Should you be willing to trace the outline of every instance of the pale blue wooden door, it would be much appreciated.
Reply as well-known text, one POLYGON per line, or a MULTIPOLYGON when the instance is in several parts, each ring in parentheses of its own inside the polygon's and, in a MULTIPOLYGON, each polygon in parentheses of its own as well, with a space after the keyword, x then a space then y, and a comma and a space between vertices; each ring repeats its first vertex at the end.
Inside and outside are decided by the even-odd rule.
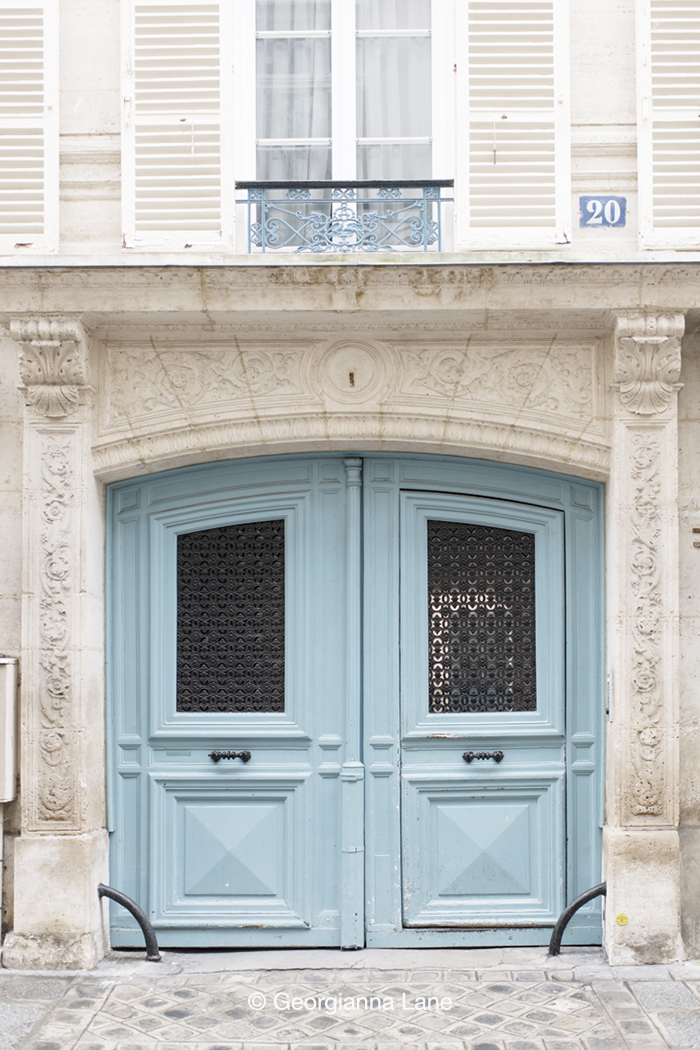
MULTIPOLYGON (((511 466, 441 458, 375 456, 365 463, 365 758, 367 770, 367 944, 378 946, 505 944, 546 944, 565 903, 601 880, 601 846, 602 597, 601 488, 595 484, 511 466)), ((580 912, 570 931, 570 943, 601 943, 600 905, 596 903, 580 912)))
MULTIPOLYGON (((347 575, 350 526, 348 468, 342 459, 328 457, 213 464, 112 486, 109 497, 111 586, 110 702, 114 739, 112 884, 143 904, 164 945, 335 945, 357 936, 342 916, 341 883, 343 849, 361 858, 350 815, 341 829, 342 791, 352 791, 353 777, 341 789, 341 774, 349 754, 346 715, 349 689, 358 676, 346 664, 353 589, 347 575)), ((121 908, 113 910, 113 944, 136 944, 132 921, 121 908)), ((355 805, 361 825, 362 797, 355 805)))
POLYGON ((564 907, 564 817, 564 572, 563 517, 561 511, 505 501, 446 494, 402 492, 400 499, 401 560, 402 866, 404 925, 425 927, 506 926, 554 923, 564 907))

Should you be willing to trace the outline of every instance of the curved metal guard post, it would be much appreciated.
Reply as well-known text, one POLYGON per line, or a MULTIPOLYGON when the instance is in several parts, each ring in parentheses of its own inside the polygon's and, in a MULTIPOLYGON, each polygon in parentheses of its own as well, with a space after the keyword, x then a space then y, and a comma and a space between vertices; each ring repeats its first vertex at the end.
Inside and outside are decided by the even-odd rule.
POLYGON ((549 957, 560 955, 562 938, 566 927, 576 911, 585 904, 599 896, 605 896, 607 891, 607 883, 602 883, 584 892, 578 897, 563 911, 553 929, 548 952, 549 957))
POLYGON ((154 929, 143 910, 130 898, 122 892, 100 883, 98 887, 98 894, 100 898, 107 897, 122 905, 132 914, 139 924, 145 937, 146 947, 146 961, 160 962, 161 957, 154 929))

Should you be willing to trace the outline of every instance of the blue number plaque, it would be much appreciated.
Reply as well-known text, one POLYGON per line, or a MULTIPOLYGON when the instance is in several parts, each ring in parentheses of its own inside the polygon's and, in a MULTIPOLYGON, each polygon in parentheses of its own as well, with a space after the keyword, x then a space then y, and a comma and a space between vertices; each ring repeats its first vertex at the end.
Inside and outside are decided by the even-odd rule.
POLYGON ((580 228, 611 227, 624 227, 626 223, 626 197, 603 195, 589 195, 579 197, 580 207, 580 228))

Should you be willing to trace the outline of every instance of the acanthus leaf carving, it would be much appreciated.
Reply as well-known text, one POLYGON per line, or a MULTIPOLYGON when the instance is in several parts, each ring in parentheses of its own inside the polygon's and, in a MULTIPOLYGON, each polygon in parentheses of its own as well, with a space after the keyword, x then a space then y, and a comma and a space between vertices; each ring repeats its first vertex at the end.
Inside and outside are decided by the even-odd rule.
POLYGON ((420 350, 405 349, 402 355, 404 372, 401 391, 412 394, 435 393, 447 397, 576 417, 590 417, 593 412, 593 360, 590 346, 581 347, 554 343, 548 347, 528 345, 503 348, 487 344, 470 342, 465 346, 440 347, 420 350))
POLYGON ((150 415, 155 412, 189 409, 244 398, 303 393, 300 375, 301 354, 280 350, 245 349, 191 350, 168 348, 161 351, 112 349, 108 353, 109 383, 109 416, 116 420, 150 415))
POLYGON ((20 371, 27 404, 49 418, 60 419, 72 414, 80 405, 83 392, 87 386, 85 335, 81 322, 73 318, 31 318, 11 320, 10 335, 20 345, 20 371))
POLYGON ((618 315, 615 336, 615 360, 612 384, 618 388, 621 404, 631 412, 642 415, 652 415, 666 410, 677 387, 681 365, 681 340, 685 325, 684 317, 681 313, 665 314, 639 314, 618 315))

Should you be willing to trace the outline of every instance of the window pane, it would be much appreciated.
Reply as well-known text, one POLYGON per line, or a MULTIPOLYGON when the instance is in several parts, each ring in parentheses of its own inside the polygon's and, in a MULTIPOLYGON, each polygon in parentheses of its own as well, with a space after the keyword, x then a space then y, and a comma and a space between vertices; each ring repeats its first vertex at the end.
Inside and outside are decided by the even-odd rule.
POLYGON ((256 27, 258 31, 311 30, 329 30, 331 26, 331 0, 256 0, 256 27))
POLYGON ((390 30, 431 29, 430 0, 356 0, 357 30, 390 30))
POLYGON ((357 145, 357 179, 377 180, 430 179, 432 175, 431 144, 398 144, 386 143, 382 144, 357 145))
POLYGON ((536 711, 535 580, 535 536, 529 533, 457 522, 428 521, 429 711, 433 713, 536 711))
POLYGON ((204 712, 282 712, 285 708, 285 523, 283 519, 235 525, 179 535, 177 545, 177 710, 204 712))
POLYGON ((261 145, 257 147, 257 177, 260 181, 331 180, 331 148, 330 144, 314 146, 267 146, 261 145))
POLYGON ((361 38, 357 39, 357 80, 358 138, 430 137, 431 131, 431 42, 429 37, 407 38, 361 38))
POLYGON ((330 138, 331 128, 330 38, 315 39, 266 38, 257 40, 257 139, 330 138))

